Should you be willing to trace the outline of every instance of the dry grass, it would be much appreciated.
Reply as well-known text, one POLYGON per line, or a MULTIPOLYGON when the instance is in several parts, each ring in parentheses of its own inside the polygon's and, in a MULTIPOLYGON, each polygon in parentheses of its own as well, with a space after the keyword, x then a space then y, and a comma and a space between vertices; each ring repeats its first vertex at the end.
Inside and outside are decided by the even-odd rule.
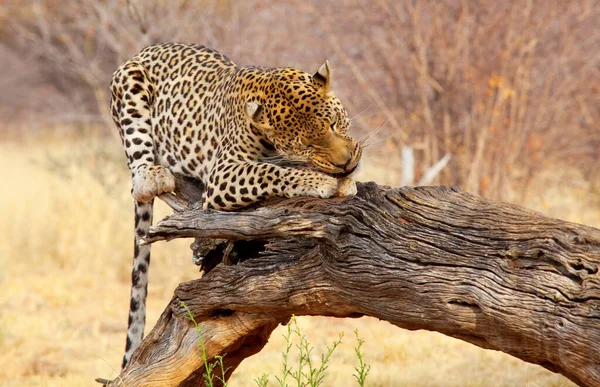
MULTIPOLYGON (((1 178, 4 182, 0 197, 0 307, 0 386, 89 386, 94 378, 115 376, 123 352, 128 304, 130 261, 132 245, 132 204, 129 196, 128 175, 117 139, 100 140, 90 136, 87 140, 57 141, 47 140, 43 145, 24 142, 0 144, 1 178), (109 155, 97 150, 111 149, 109 155)), ((354 344, 352 330, 357 327, 366 341, 364 348, 366 359, 373 367, 367 383, 371 386, 418 385, 475 386, 493 385, 560 386, 571 385, 566 379, 498 352, 488 351, 431 332, 408 332, 374 319, 338 320, 323 318, 299 318, 300 324, 319 353, 343 330, 346 334, 343 345, 334 353, 329 370, 328 385, 342 386, 354 383, 352 375, 356 360, 352 348, 354 344)), ((198 274, 188 251, 189 239, 154 245, 149 300, 148 326, 153 325, 179 282, 195 278, 198 274)), ((232 386, 253 386, 252 380, 264 372, 277 375, 281 367, 281 352, 284 347, 283 330, 278 329, 263 352, 245 361, 232 379, 232 386)), ((581 207, 560 206, 568 192, 563 189, 560 197, 536 197, 538 210, 547 207, 552 215, 600 226, 599 214, 584 207, 586 196, 580 196, 581 207)), ((374 170, 364 170, 362 179, 386 179, 384 175, 376 176, 374 170)), ((168 213, 167 209, 159 203, 158 218, 168 213)), ((587 187, 580 187, 579 196, 587 187)))

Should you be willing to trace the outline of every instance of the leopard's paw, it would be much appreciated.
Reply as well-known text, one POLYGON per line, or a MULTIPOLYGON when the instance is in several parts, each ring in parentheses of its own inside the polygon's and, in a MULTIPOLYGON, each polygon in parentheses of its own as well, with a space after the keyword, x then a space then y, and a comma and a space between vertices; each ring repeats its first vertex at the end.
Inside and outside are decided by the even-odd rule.
POLYGON ((139 168, 134 174, 132 182, 133 184, 132 195, 136 201, 147 202, 161 194, 174 191, 175 187, 175 179, 171 171, 162 166, 150 166, 139 168))
POLYGON ((356 195, 357 191, 357 188, 356 183, 353 179, 345 177, 346 178, 342 178, 338 179, 337 196, 341 197, 350 196, 356 195))
POLYGON ((295 184, 294 188, 286 189, 283 194, 288 197, 305 196, 324 198, 330 198, 336 195, 338 188, 338 183, 336 178, 325 174, 317 173, 319 174, 307 176, 304 181, 301 180, 299 184, 295 184))
POLYGON ((322 198, 330 198, 335 196, 338 191, 338 182, 336 178, 331 176, 325 175, 320 183, 316 189, 318 194, 313 196, 316 196, 322 198))

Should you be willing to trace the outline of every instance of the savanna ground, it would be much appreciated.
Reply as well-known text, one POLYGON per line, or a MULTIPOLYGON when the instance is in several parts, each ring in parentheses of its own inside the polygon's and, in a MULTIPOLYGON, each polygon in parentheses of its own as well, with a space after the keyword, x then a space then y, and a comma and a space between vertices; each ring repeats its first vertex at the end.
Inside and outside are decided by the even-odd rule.
MULTIPOLYGON (((440 173, 423 182, 456 185, 470 192, 531 207, 554 217, 600 227, 600 77, 600 7, 597 0, 433 1, 386 0, 356 1, 183 0, 9 0, 0 3, 0 117, 0 386, 91 386, 95 377, 116 377, 123 352, 129 300, 133 217, 128 174, 120 142, 107 114, 107 84, 113 69, 148 44, 163 41, 195 42, 216 48, 242 64, 297 67, 312 72, 327 58, 332 62, 334 88, 353 118, 353 131, 359 137, 379 127, 383 128, 370 139, 359 180, 391 185, 418 184, 441 158, 449 160, 440 173), (402 148, 408 146, 414 155, 414 169, 403 171, 402 148)), ((353 384, 355 327, 366 341, 363 350, 371 368, 367 386, 572 386, 564 377, 498 352, 488 351, 435 333, 406 331, 373 319, 298 318, 317 355, 344 330, 345 338, 332 357, 325 385, 344 386, 353 384)), ((154 244, 150 278, 147 330, 151 328, 179 283, 199 276, 189 250, 190 239, 154 244)), ((261 373, 280 374, 284 329, 277 329, 262 352, 244 361, 231 380, 231 386, 250 386, 261 373)), ((170 212, 158 201, 156 220, 170 212)))

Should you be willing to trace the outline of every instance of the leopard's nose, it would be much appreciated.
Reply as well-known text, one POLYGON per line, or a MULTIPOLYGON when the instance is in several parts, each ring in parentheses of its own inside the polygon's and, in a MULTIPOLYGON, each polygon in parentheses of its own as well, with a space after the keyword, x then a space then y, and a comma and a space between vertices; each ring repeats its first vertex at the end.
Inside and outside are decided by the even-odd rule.
POLYGON ((343 170, 346 172, 348 172, 350 168, 350 165, 352 161, 352 157, 351 156, 345 164, 344 163, 343 170))
POLYGON ((343 167, 344 172, 346 173, 350 173, 355 170, 358 165, 358 162, 359 158, 358 158, 355 160, 353 156, 351 156, 343 167))
POLYGON ((346 162, 343 167, 344 171, 349 173, 355 170, 359 163, 361 158, 362 153, 360 148, 354 141, 346 145, 347 152, 348 158, 346 162))
POLYGON ((353 159, 352 155, 350 155, 345 162, 339 163, 332 163, 334 166, 344 171, 348 171, 349 167, 350 169, 352 168, 351 163, 352 165, 352 159, 353 159))
POLYGON ((332 164, 336 167, 339 168, 340 172, 335 173, 338 177, 343 176, 347 176, 354 172, 358 166, 358 162, 353 162, 353 157, 351 157, 343 164, 332 164))

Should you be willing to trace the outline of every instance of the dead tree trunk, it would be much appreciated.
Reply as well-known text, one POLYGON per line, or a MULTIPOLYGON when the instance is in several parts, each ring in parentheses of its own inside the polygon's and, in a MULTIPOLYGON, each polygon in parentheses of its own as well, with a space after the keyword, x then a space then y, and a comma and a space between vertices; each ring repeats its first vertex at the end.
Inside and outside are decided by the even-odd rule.
POLYGON ((179 212, 152 227, 147 242, 183 237, 194 237, 218 242, 196 244, 196 253, 204 255, 207 274, 196 280, 180 284, 157 324, 141 344, 128 366, 113 385, 138 386, 194 386, 203 385, 204 363, 199 355, 198 334, 180 304, 184 301, 200 324, 208 358, 212 363, 217 355, 223 355, 228 377, 245 358, 261 350, 278 324, 287 322, 292 314, 344 317, 373 316, 405 329, 437 331, 488 349, 499 350, 564 375, 580 385, 600 386, 600 230, 551 218, 518 206, 494 202, 447 187, 429 187, 386 189, 372 183, 359 185, 357 197, 342 199, 288 199, 243 212, 210 212, 194 209, 179 212), (236 264, 215 265, 222 259, 236 264))

